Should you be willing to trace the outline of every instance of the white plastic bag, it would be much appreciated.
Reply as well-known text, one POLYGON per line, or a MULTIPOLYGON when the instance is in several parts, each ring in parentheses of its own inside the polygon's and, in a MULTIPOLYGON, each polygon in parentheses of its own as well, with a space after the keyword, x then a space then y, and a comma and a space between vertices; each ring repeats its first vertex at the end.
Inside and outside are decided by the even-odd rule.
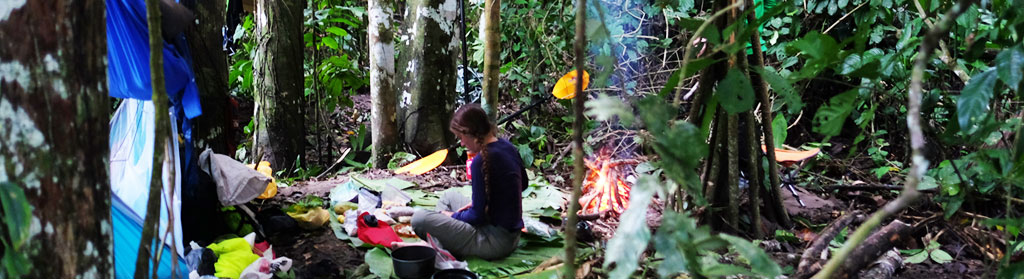
POLYGON ((285 257, 281 257, 274 259, 273 257, 272 246, 266 250, 261 258, 255 261, 243 270, 240 276, 240 279, 269 279, 273 277, 274 273, 279 272, 285 272, 289 270, 292 264, 292 259, 285 257))

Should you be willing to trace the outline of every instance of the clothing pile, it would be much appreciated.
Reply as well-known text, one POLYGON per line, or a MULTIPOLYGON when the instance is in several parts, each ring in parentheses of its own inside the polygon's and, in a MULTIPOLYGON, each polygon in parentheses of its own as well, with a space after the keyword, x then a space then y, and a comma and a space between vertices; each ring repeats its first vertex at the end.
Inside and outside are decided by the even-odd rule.
POLYGON ((292 260, 286 257, 275 257, 272 247, 266 242, 254 243, 256 234, 252 233, 245 237, 226 239, 203 248, 194 242, 190 243, 191 250, 186 257, 186 263, 189 269, 189 278, 194 279, 221 278, 259 279, 267 279, 272 278, 276 272, 286 272, 291 268, 292 260))

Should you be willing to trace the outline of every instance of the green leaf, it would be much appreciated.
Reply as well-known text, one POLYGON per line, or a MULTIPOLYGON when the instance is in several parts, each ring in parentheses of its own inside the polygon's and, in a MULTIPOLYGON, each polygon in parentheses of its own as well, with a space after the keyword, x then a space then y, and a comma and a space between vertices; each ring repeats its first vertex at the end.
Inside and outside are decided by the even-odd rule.
POLYGON ((946 252, 942 250, 933 250, 930 254, 930 258, 935 262, 939 264, 944 264, 950 262, 953 258, 946 252))
POLYGON ((466 260, 469 270, 477 274, 482 278, 499 278, 522 273, 530 270, 538 266, 544 261, 556 256, 561 256, 564 251, 563 243, 544 241, 533 235, 525 234, 520 239, 520 248, 516 249, 511 255, 501 260, 489 261, 474 257, 470 257, 466 260))
POLYGON ((0 182, 0 204, 3 210, 3 218, 9 238, 12 243, 9 243, 10 246, 4 245, 8 250, 18 253, 29 238, 33 207, 28 201, 22 188, 15 184, 10 182, 0 182))
POLYGON ((840 133, 847 118, 853 110, 857 95, 856 90, 851 90, 831 98, 828 105, 824 105, 819 108, 812 121, 814 124, 812 131, 828 136, 834 136, 840 133))
POLYGON ((806 61, 801 75, 807 77, 816 76, 818 72, 832 65, 832 62, 838 60, 837 56, 839 49, 839 45, 832 37, 820 33, 816 31, 811 31, 801 39, 789 45, 801 53, 811 58, 806 61))
POLYGON ((732 114, 743 112, 752 109, 754 102, 754 95, 753 88, 749 80, 743 72, 734 68, 729 70, 725 78, 718 84, 717 92, 720 103, 725 110, 732 114))
POLYGON ((371 273, 375 274, 380 278, 391 278, 394 273, 392 259, 391 257, 383 248, 375 247, 367 252, 364 257, 364 261, 369 265, 371 273))
POLYGON ((795 114, 799 113, 803 106, 800 94, 791 86, 790 82, 777 73, 772 69, 767 67, 761 68, 754 67, 755 71, 768 83, 787 107, 787 111, 791 114, 795 114))
POLYGON ((585 114, 593 118, 598 121, 607 121, 617 116, 623 126, 630 127, 634 119, 632 108, 625 104, 621 98, 615 97, 611 97, 604 93, 600 93, 597 98, 589 100, 585 103, 586 109, 585 114))
POLYGON ((335 39, 334 37, 327 36, 322 38, 322 40, 323 44, 334 50, 338 50, 338 43, 335 39))
POLYGON ((784 116, 780 112, 771 123, 774 142, 775 147, 781 148, 784 142, 787 137, 787 128, 788 124, 784 116))
POLYGON ((332 27, 328 27, 326 31, 330 33, 334 34, 340 37, 344 37, 348 35, 348 32, 341 28, 334 26, 330 26, 332 27))
MULTIPOLYGON (((683 213, 678 213, 674 211, 666 211, 663 216, 662 225, 654 236, 654 245, 658 253, 663 255, 664 259, 657 271, 661 278, 669 278, 674 275, 685 272, 698 273, 702 272, 698 255, 697 241, 710 239, 709 227, 697 227, 696 221, 683 213)), ((712 250, 722 247, 712 247, 716 244, 725 244, 718 242, 711 241, 703 249, 712 250)))
POLYGON ((930 176, 924 176, 922 181, 921 182, 918 186, 918 190, 927 190, 937 188, 938 186, 936 179, 930 176))
POLYGON ((761 275, 765 278, 776 278, 781 276, 782 272, 781 268, 762 249, 755 244, 745 239, 734 236, 724 234, 720 234, 719 237, 730 243, 741 256, 748 260, 752 272, 761 275))
POLYGON ((924 262, 928 257, 929 252, 925 251, 921 251, 923 252, 918 253, 907 258, 904 260, 908 263, 917 264, 924 262))
POLYGON ((662 98, 669 96, 674 93, 678 84, 680 79, 680 75, 682 72, 681 68, 680 70, 676 71, 670 76, 665 85, 659 92, 658 96, 662 98))
POLYGON ((1019 87, 1022 77, 1024 74, 1024 48, 1018 46, 1002 51, 996 58, 996 65, 999 78, 1010 88, 1015 91, 1019 91, 1019 87))
POLYGON ((609 274, 611 278, 627 278, 637 270, 640 256, 646 248, 651 237, 651 233, 646 222, 646 215, 649 204, 653 197, 657 187, 661 187, 657 177, 643 174, 631 190, 629 206, 620 219, 620 223, 613 238, 609 242, 603 267, 608 268, 613 262, 617 265, 609 274))
POLYGON ((967 130, 966 128, 971 126, 971 121, 981 120, 987 113, 989 109, 989 103, 992 97, 997 76, 994 68, 973 76, 963 89, 957 104, 958 123, 962 129, 967 130))

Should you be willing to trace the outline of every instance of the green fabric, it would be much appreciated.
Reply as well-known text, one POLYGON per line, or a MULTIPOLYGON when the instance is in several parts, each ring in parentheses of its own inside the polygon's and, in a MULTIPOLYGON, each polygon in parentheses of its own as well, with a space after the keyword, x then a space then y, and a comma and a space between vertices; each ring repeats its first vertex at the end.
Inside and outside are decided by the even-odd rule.
POLYGON ((239 278, 243 270, 254 262, 259 259, 259 256, 253 253, 250 245, 244 238, 232 238, 208 246, 214 253, 218 255, 218 260, 214 265, 217 272, 213 275, 219 278, 239 278))

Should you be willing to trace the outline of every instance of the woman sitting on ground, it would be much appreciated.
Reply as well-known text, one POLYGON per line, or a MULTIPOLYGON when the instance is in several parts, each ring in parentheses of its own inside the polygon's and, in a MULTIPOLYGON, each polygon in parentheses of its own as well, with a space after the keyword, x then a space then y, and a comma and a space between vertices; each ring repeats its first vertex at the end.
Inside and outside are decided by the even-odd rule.
POLYGON ((437 239, 442 247, 458 257, 474 256, 489 260, 507 257, 517 248, 521 230, 524 225, 522 218, 522 192, 527 186, 527 178, 523 163, 516 147, 506 140, 496 138, 496 126, 490 122, 484 110, 477 104, 469 104, 460 108, 454 115, 450 123, 450 130, 461 140, 461 145, 479 155, 471 162, 472 197, 468 198, 452 190, 444 192, 437 205, 438 212, 423 210, 419 210, 413 215, 412 226, 416 234, 425 240, 430 235, 437 239))

